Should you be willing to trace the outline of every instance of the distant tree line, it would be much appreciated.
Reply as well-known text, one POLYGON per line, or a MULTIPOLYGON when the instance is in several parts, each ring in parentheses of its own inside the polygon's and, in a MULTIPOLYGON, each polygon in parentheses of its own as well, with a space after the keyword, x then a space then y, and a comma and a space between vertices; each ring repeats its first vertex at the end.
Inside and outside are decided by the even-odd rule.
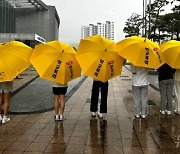
POLYGON ((180 40, 180 0, 154 0, 154 2, 152 3, 147 5, 146 12, 146 16, 142 17, 141 15, 134 13, 128 18, 125 24, 125 26, 123 30, 126 34, 125 38, 126 37, 137 35, 140 35, 146 37, 147 37, 152 40, 160 43, 171 39, 178 40, 180 40), (162 14, 164 6, 169 5, 171 4, 172 8, 172 13, 168 13, 163 15, 162 14))

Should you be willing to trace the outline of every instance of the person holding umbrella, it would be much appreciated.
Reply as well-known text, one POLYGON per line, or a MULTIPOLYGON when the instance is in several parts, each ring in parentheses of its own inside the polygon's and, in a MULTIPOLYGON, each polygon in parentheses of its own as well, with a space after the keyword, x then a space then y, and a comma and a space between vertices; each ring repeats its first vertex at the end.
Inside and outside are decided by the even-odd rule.
POLYGON ((147 68, 134 66, 135 65, 131 64, 132 78, 132 89, 134 104, 134 110, 135 118, 140 118, 140 115, 143 118, 145 118, 147 113, 147 103, 148 87, 148 70, 147 68))
POLYGON ((7 116, 9 108, 10 100, 10 96, 13 89, 13 81, 7 81, 3 82, 0 82, 0 113, 2 109, 2 105, 4 101, 4 111, 3 115, 4 116, 0 115, 0 121, 2 121, 2 124, 6 123, 10 121, 10 118, 8 117, 7 116))
POLYGON ((76 57, 76 58, 80 65, 84 74, 92 78, 93 78, 93 82, 91 98, 91 102, 90 109, 92 116, 96 116, 96 112, 98 111, 98 103, 99 91, 101 87, 101 99, 100 110, 97 115, 101 118, 103 118, 103 114, 108 112, 107 111, 107 107, 108 85, 108 80, 109 80, 121 74, 124 58, 120 57, 118 54, 118 50, 114 41, 108 39, 102 36, 98 35, 94 35, 94 36, 86 38, 81 40, 77 50, 76 57), (88 61, 87 59, 88 56, 88 61))
POLYGON ((167 64, 173 68, 176 69, 174 77, 174 86, 175 102, 175 110, 174 110, 179 116, 180 114, 180 41, 175 40, 172 40, 165 42, 161 44, 160 45, 161 50, 163 53, 165 57, 166 61, 167 64))
POLYGON ((22 72, 30 66, 29 59, 32 53, 33 52, 31 47, 28 46, 21 42, 17 41, 12 41, 1 44, 0 45, 0 89, 0 112, 2 108, 2 104, 4 103, 4 114, 0 116, 0 121, 2 121, 2 123, 6 123, 11 120, 7 116, 9 108, 10 100, 10 96, 13 89, 13 81, 16 76, 20 73, 22 72))
POLYGON ((119 55, 126 59, 133 64, 131 70, 132 68, 132 87, 134 103, 134 113, 136 118, 140 117, 145 118, 147 113, 147 104, 148 84, 148 68, 152 68, 155 69, 159 68, 162 64, 164 64, 165 60, 163 55, 158 44, 157 43, 152 41, 145 37, 136 36, 132 36, 130 37, 125 39, 117 43, 117 46, 119 50, 119 55))
POLYGON ((30 59, 30 61, 40 76, 42 78, 48 80, 53 81, 53 86, 52 88, 54 96, 54 100, 55 120, 62 120, 64 119, 63 115, 65 107, 65 95, 67 91, 68 86, 68 82, 72 80, 81 76, 81 69, 75 57, 76 53, 74 49, 71 45, 55 40, 53 41, 47 42, 43 44, 39 44, 35 46, 33 53, 30 59))

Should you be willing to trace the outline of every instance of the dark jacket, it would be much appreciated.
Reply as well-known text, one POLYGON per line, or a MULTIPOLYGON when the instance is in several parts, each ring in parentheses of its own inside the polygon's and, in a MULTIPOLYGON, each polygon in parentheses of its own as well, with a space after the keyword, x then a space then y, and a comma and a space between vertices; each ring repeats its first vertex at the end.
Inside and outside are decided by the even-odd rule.
POLYGON ((175 73, 175 69, 174 69, 167 64, 166 63, 164 64, 160 67, 158 69, 159 75, 158 76, 158 80, 161 81, 162 80, 173 79, 174 73, 175 73))

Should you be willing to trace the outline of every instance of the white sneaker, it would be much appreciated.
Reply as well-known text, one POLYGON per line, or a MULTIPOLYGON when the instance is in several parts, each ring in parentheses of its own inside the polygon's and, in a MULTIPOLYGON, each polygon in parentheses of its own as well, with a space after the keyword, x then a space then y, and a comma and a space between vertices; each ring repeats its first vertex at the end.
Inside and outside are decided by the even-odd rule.
POLYGON ((136 118, 140 118, 140 115, 136 114, 135 117, 136 118))
POLYGON ((4 116, 2 120, 2 124, 4 124, 10 121, 10 118, 9 118, 5 116, 4 116))
POLYGON ((92 112, 92 117, 95 117, 96 116, 96 112, 92 112))
POLYGON ((98 114, 99 118, 103 118, 103 113, 98 112, 98 114))
POLYGON ((59 121, 59 115, 55 115, 54 118, 55 121, 59 121))
POLYGON ((141 115, 141 118, 144 118, 142 119, 146 118, 146 115, 141 115))
POLYGON ((160 110, 160 113, 163 115, 165 115, 165 111, 160 110))
POLYGON ((172 114, 171 111, 166 111, 167 116, 168 115, 171 115, 172 114))
POLYGON ((64 120, 64 116, 63 115, 59 115, 59 120, 62 121, 64 120))
POLYGON ((174 110, 175 113, 179 115, 180 115, 180 111, 174 110))

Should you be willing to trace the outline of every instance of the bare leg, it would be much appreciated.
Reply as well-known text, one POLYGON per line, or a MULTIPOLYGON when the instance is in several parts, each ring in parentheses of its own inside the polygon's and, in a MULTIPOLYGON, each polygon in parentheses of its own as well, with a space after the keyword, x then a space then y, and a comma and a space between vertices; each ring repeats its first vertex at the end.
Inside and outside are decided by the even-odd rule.
POLYGON ((8 93, 4 93, 4 115, 5 117, 8 113, 10 101, 10 95, 11 93, 9 91, 8 93))
POLYGON ((60 100, 61 104, 60 102, 61 105, 60 110, 60 114, 63 115, 65 107, 65 95, 60 95, 60 100))
POLYGON ((59 95, 54 95, 54 105, 55 115, 58 115, 59 113, 59 95))
POLYGON ((1 114, 3 101, 3 93, 0 93, 0 116, 1 114))

